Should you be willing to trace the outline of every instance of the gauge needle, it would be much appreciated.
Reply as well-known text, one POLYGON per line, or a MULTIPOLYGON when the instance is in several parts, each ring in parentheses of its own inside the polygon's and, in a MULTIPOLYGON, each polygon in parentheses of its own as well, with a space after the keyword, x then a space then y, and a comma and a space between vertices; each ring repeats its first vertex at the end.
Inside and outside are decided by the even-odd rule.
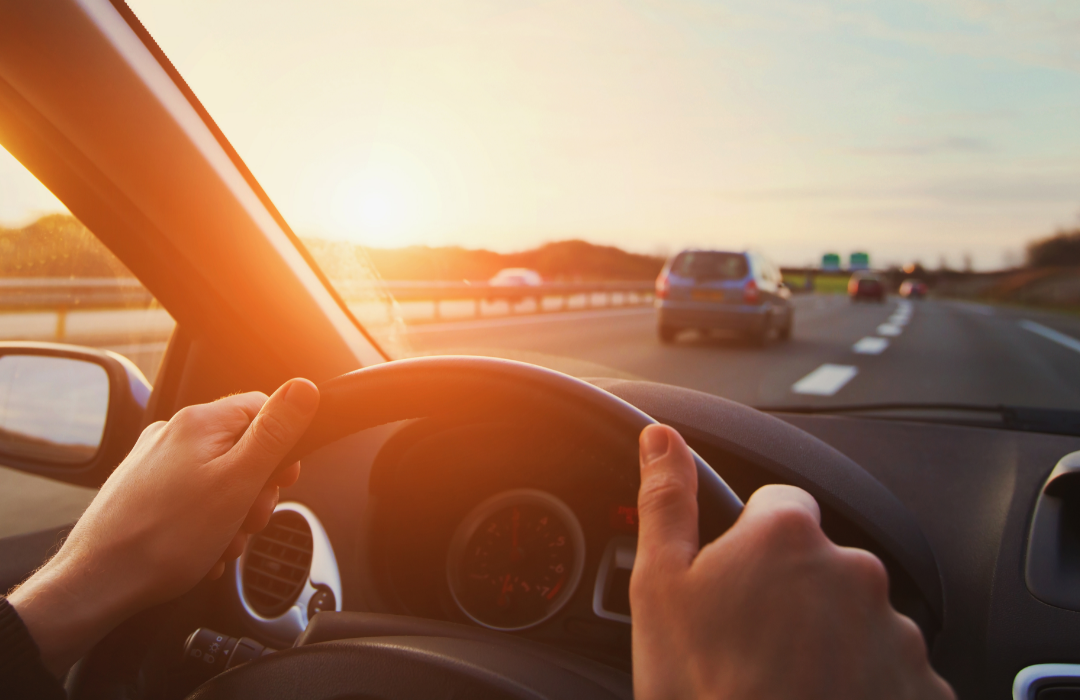
POLYGON ((554 599, 557 594, 565 581, 565 577, 561 578, 547 595, 546 597, 549 601, 554 599))
POLYGON ((511 573, 507 573, 504 578, 503 584, 497 604, 500 607, 505 607, 508 603, 507 593, 513 588, 510 581, 511 577, 511 573))

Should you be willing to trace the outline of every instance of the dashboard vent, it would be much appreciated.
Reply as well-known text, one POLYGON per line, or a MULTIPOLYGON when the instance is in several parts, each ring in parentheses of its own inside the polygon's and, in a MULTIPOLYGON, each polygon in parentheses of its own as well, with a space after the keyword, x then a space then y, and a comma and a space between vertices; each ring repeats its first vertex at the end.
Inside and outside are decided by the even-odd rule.
POLYGON ((290 510, 280 510, 272 516, 266 528, 253 538, 249 545, 242 571, 243 592, 248 603, 255 612, 266 618, 276 617, 282 614, 295 602, 309 577, 312 555, 312 540, 311 529, 306 519, 298 513, 290 510))

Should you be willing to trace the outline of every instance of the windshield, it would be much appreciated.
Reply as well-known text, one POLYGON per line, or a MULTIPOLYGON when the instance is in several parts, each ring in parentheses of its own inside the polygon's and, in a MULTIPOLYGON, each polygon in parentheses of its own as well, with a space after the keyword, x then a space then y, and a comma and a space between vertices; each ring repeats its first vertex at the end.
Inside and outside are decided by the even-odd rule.
POLYGON ((393 355, 466 352, 523 359, 584 376, 620 376, 672 383, 760 406, 934 402, 1080 409, 1080 129, 1080 6, 1048 0, 851 2, 845 1, 525 3, 496 0, 379 3, 131 0, 131 5, 368 330, 383 339, 402 321, 404 341, 389 347, 393 355), (665 270, 694 277, 742 278, 747 258, 722 253, 754 249, 752 285, 679 285, 665 270), (397 299, 394 314, 379 306, 383 288, 397 299), (865 270, 879 283, 851 280, 865 270))
POLYGON ((671 272, 679 276, 702 280, 738 280, 746 276, 748 272, 748 265, 745 255, 728 253, 704 252, 689 252, 680 254, 672 261, 671 272))

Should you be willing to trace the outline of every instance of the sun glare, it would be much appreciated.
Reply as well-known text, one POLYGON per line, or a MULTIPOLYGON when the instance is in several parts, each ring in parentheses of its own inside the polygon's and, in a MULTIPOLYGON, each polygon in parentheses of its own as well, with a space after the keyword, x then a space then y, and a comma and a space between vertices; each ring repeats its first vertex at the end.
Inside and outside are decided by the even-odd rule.
POLYGON ((334 200, 337 226, 341 232, 366 244, 375 246, 392 245, 403 237, 417 222, 420 205, 415 191, 405 183, 373 177, 346 180, 339 185, 334 200))
POLYGON ((342 178, 334 185, 331 202, 335 237, 344 237, 370 246, 381 247, 394 247, 411 243, 424 228, 440 215, 438 188, 433 186, 430 175, 422 165, 400 155, 379 154, 368 162, 363 170, 355 175, 342 178))

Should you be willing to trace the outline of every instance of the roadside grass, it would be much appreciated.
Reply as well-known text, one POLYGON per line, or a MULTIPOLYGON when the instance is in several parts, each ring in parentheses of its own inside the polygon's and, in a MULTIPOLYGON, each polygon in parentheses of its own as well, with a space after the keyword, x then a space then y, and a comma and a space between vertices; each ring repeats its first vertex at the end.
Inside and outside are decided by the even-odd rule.
MULTIPOLYGON (((848 282, 850 275, 846 274, 815 274, 814 279, 814 292, 820 294, 846 294, 848 282)), ((784 283, 794 291, 799 292, 804 289, 805 281, 805 275, 793 274, 784 274, 784 283)))

